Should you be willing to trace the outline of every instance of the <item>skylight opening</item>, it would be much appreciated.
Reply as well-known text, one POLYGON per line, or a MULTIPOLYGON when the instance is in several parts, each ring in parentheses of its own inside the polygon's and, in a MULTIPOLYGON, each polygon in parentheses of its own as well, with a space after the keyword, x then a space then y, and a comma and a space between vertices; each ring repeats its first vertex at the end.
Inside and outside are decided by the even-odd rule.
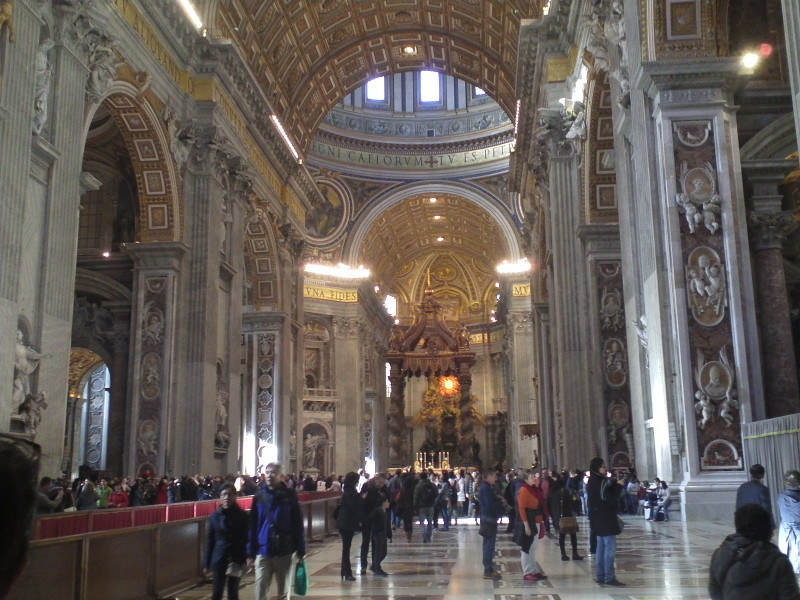
POLYGON ((486 94, 485 90, 482 89, 478 87, 474 87, 474 93, 475 97, 479 97, 487 95, 486 94))
POLYGON ((366 99, 372 101, 378 101, 382 102, 386 100, 386 95, 385 78, 383 76, 372 79, 368 82, 366 88, 366 99))
POLYGON ((430 71, 420 71, 420 102, 441 102, 440 89, 440 76, 438 72, 430 71))

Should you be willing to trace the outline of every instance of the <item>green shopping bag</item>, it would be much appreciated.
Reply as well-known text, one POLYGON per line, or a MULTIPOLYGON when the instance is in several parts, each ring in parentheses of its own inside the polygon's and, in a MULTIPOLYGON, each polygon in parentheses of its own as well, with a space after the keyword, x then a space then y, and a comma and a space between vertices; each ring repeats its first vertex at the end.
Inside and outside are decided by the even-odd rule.
POLYGON ((296 565, 294 581, 294 594, 301 596, 306 595, 308 588, 308 583, 309 581, 308 574, 304 560, 300 559, 296 565))

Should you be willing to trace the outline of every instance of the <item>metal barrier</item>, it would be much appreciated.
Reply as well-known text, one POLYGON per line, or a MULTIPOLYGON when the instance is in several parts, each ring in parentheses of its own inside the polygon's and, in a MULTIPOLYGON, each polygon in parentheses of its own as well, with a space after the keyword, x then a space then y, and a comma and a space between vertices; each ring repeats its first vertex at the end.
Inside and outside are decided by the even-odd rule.
MULTIPOLYGON (((8 600, 49 600, 67 598, 74 600, 137 600, 161 598, 197 584, 202 580, 202 555, 204 547, 207 515, 177 520, 167 520, 145 525, 125 526, 117 529, 91 532, 36 540, 31 543, 26 567, 8 596, 8 600)), ((340 493, 320 492, 299 495, 308 541, 319 540, 335 532, 335 521, 331 515, 339 501, 340 493)), ((99 526, 105 521, 99 515, 106 511, 91 511, 90 524, 99 526)), ((42 520, 64 519, 73 515, 46 517, 42 520)), ((209 503, 183 503, 187 514, 194 504, 209 503)), ((120 509, 131 513, 142 509, 120 509)), ((136 523, 136 517, 130 517, 130 523, 136 523)))

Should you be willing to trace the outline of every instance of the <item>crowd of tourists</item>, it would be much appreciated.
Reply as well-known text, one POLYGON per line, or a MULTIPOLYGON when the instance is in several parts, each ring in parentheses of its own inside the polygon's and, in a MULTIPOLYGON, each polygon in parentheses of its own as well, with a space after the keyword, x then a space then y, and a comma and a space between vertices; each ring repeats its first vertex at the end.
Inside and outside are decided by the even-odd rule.
MULTIPOLYGON (((357 575, 390 576, 381 566, 389 551, 387 542, 402 530, 405 540, 411 543, 417 522, 423 544, 431 542, 435 532, 470 524, 480 525, 484 578, 495 580, 503 577, 494 562, 497 534, 507 533, 519 548, 523 581, 535 582, 548 579, 535 558, 539 540, 557 537, 562 560, 584 560, 578 549, 579 516, 588 516, 589 551, 594 557, 593 579, 600 586, 625 587, 615 574, 616 537, 622 532, 621 514, 642 514, 646 520, 667 521, 673 498, 666 480, 639 481, 634 473, 609 474, 602 458, 593 458, 587 470, 560 471, 542 470, 399 470, 389 474, 370 475, 362 471, 316 478, 309 474, 282 474, 280 465, 271 462, 260 476, 150 477, 107 479, 96 473, 84 472, 74 482, 41 478, 36 505, 39 513, 116 508, 215 499, 222 501, 208 522, 204 568, 213 581, 213 600, 221 599, 226 588, 230 599, 237 600, 239 579, 245 570, 254 566, 256 600, 264 600, 274 579, 279 599, 287 594, 295 555, 301 562, 305 554, 304 526, 297 493, 323 491, 342 492, 334 515, 342 544, 341 579, 354 582, 357 575), (255 496, 250 514, 242 510, 235 500, 240 496, 255 496), (354 568, 351 546, 357 533, 361 535, 354 568), (500 533, 499 523, 508 524, 500 533)), ((757 464, 750 469, 751 479, 738 489, 735 518, 736 532, 727 538, 712 558, 709 591, 712 598, 746 598, 752 589, 775 589, 777 598, 800 598, 795 575, 800 572, 800 471, 788 471, 779 500, 780 513, 779 546, 770 543, 777 523, 772 513, 769 490, 764 484, 764 468, 757 464)))

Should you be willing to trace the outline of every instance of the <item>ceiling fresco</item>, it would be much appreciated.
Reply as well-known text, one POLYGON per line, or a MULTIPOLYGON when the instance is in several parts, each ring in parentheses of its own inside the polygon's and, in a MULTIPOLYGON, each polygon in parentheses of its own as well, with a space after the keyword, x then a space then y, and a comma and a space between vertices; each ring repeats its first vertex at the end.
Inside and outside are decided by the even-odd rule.
POLYGON ((448 73, 486 90, 508 114, 514 114, 516 95, 514 88, 517 65, 520 20, 541 16, 544 1, 540 0, 508 0, 502 1, 458 0, 230 0, 219 3, 211 31, 213 36, 233 39, 246 58, 265 92, 271 106, 305 154, 314 133, 323 119, 346 94, 374 76, 426 68, 448 73))

